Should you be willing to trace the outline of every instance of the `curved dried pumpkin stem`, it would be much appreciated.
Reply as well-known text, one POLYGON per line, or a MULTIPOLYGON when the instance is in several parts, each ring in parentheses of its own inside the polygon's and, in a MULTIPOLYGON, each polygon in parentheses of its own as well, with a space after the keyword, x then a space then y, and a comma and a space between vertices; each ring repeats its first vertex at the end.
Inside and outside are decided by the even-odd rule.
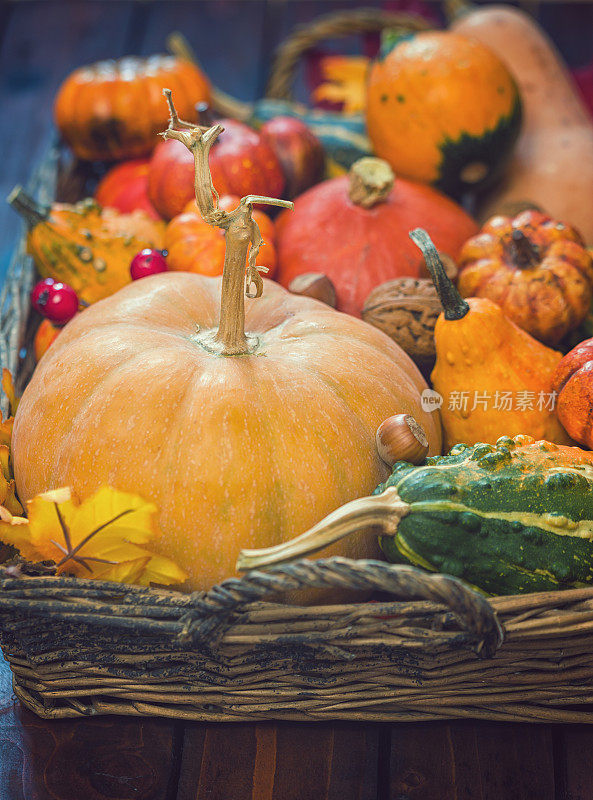
MULTIPOLYGON (((400 521, 408 512, 410 506, 401 500, 395 488, 388 488, 381 494, 360 498, 348 503, 331 513, 307 531, 291 540, 272 547, 256 550, 241 550, 236 565, 238 571, 259 569, 314 554, 338 541, 364 529, 379 528, 384 535, 395 535, 400 521)), ((368 535, 377 535, 370 529, 368 535)))
POLYGON ((218 329, 209 343, 210 349, 222 355, 244 355, 252 350, 245 332, 244 295, 259 297, 264 289, 260 271, 267 271, 256 265, 256 260, 263 241, 257 224, 252 217, 252 207, 254 202, 289 208, 294 207, 292 202, 267 197, 245 196, 234 210, 228 212, 219 208, 218 195, 212 181, 208 160, 211 147, 224 129, 220 124, 208 128, 180 120, 175 109, 170 90, 164 88, 163 93, 169 105, 170 119, 168 129, 161 134, 166 139, 174 139, 184 144, 193 155, 195 175, 194 182, 196 202, 201 215, 206 223, 224 229, 226 245, 222 284, 220 321, 218 329), (249 291, 254 284, 255 292, 249 291), (249 259, 246 271, 248 252, 249 259))

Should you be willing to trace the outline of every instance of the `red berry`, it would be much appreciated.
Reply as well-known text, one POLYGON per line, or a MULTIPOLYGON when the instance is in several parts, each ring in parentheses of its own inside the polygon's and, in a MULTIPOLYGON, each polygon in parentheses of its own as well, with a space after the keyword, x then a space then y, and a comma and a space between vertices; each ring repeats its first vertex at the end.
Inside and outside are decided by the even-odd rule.
POLYGON ((40 313, 43 313, 43 309, 49 297, 49 290, 55 283, 54 278, 46 278, 38 282, 32 289, 30 298, 33 308, 40 313))
POLYGON ((51 321, 57 324, 65 324, 77 314, 79 306, 79 301, 76 293, 70 285, 58 282, 51 278, 47 278, 36 284, 31 293, 31 302, 36 311, 51 321))
POLYGON ((168 270, 167 262, 163 251, 155 249, 147 248, 139 252, 132 260, 130 267, 130 272, 132 280, 137 280, 152 275, 164 272, 168 270))

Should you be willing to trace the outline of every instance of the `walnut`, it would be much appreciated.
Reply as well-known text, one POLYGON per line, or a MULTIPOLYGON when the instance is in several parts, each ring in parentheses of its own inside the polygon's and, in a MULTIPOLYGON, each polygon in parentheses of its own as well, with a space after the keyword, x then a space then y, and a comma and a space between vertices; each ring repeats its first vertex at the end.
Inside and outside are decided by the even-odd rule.
POLYGON ((424 374, 432 368, 436 356, 434 338, 434 327, 442 308, 432 281, 427 279, 399 278, 382 284, 374 289, 366 299, 361 316, 368 323, 380 329, 401 346, 416 363, 424 374))

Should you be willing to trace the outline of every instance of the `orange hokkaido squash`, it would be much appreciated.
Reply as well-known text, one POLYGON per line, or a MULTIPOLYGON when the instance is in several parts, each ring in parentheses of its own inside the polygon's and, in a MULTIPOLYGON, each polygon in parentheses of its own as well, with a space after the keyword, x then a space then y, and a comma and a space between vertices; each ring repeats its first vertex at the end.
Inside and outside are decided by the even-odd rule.
MULTIPOLYGON (((140 280, 85 310, 67 325, 43 358, 22 397, 14 424, 13 449, 18 494, 25 501, 41 491, 67 484, 83 499, 104 483, 148 497, 159 507, 160 549, 190 573, 189 588, 202 590, 233 573, 240 548, 270 546, 303 531, 340 504, 370 491, 388 472, 377 453, 374 437, 379 422, 396 412, 410 413, 424 426, 432 455, 441 451, 440 415, 422 411, 420 395, 427 385, 408 356, 380 331, 312 299, 296 296, 270 281, 263 281, 255 270, 258 237, 251 218, 251 205, 262 197, 244 198, 236 209, 226 213, 215 205, 207 162, 209 148, 221 129, 217 125, 204 133, 190 126, 179 131, 170 127, 165 136, 178 139, 195 153, 197 169, 197 200, 204 218, 226 229, 227 248, 222 279, 183 273, 165 273, 140 280), (251 243, 247 277, 251 296, 264 296, 250 302, 244 319, 245 261, 251 243)), ((338 552, 353 557, 375 556, 375 544, 363 536, 338 552)))
POLYGON ((294 213, 283 212, 276 222, 279 264, 278 281, 287 287, 297 275, 310 272, 320 272, 326 275, 335 286, 339 310, 360 317, 363 305, 371 290, 389 280, 401 277, 417 277, 426 275, 423 259, 408 237, 410 229, 422 225, 430 234, 439 250, 456 259, 464 242, 478 231, 476 223, 459 205, 431 187, 395 177, 386 161, 374 158, 362 158, 351 167, 349 175, 331 179, 318 184, 296 199, 294 213))
MULTIPOLYGON (((170 270, 192 272, 203 275, 212 276, 222 275, 223 270, 225 247, 224 231, 204 221, 194 200, 187 204, 182 214, 173 218, 166 228, 165 237, 165 248, 167 252, 167 263, 170 270)), ((272 221, 264 212, 254 209, 253 218, 257 223, 264 241, 258 254, 258 264, 268 269, 266 277, 273 278, 276 268, 275 228, 272 221)), ((240 202, 240 198, 230 195, 224 195, 219 200, 219 207, 230 212, 240 202)))

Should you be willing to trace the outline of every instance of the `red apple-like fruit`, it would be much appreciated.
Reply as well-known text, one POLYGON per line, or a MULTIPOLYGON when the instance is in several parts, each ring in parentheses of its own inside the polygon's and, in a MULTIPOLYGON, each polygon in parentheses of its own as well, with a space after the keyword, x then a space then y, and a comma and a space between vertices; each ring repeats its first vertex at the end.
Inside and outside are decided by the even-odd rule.
POLYGON ((161 250, 146 248, 135 255, 130 264, 130 274, 133 281, 153 275, 168 271, 168 267, 165 255, 161 250))
MULTIPOLYGON (((218 122, 224 129, 210 151, 209 163, 214 187, 220 195, 233 194, 241 197, 252 194, 281 197, 284 189, 285 181, 280 162, 269 144, 255 131, 243 123, 224 118, 218 122)), ((186 205, 194 196, 194 163, 192 155, 184 145, 176 140, 167 140, 157 145, 151 159, 149 171, 149 198, 157 210, 164 218, 169 219, 181 213, 186 205)))
POLYGON ((323 147, 320 141, 303 121, 289 116, 279 116, 268 121, 262 126, 260 133, 263 140, 268 143, 276 155, 281 164, 286 181, 286 194, 288 198, 294 198, 318 182, 323 178, 325 166, 325 155, 323 147))

